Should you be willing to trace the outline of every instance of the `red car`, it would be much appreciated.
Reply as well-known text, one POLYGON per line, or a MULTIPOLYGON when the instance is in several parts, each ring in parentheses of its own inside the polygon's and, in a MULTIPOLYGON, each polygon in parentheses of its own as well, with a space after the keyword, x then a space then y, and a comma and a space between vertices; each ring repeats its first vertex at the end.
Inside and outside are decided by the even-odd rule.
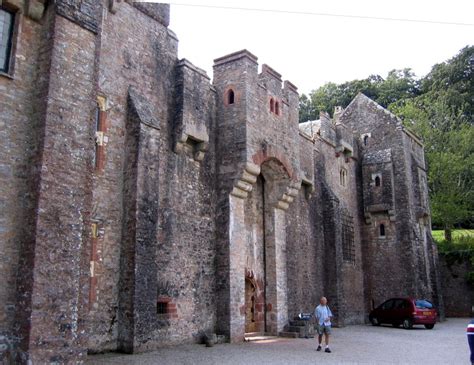
POLYGON ((426 329, 433 329, 436 322, 437 313, 432 303, 426 300, 409 298, 393 298, 386 301, 369 313, 369 321, 375 326, 382 324, 391 324, 395 327, 402 325, 406 329, 410 329, 414 325, 424 325, 426 329))

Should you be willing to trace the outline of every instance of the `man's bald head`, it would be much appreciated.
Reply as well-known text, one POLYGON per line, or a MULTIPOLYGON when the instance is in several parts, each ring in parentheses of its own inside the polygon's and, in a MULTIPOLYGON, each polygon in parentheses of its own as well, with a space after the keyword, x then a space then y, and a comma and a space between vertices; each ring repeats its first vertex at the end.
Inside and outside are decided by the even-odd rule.
POLYGON ((325 305, 327 304, 327 298, 323 296, 323 297, 320 298, 320 304, 325 305))

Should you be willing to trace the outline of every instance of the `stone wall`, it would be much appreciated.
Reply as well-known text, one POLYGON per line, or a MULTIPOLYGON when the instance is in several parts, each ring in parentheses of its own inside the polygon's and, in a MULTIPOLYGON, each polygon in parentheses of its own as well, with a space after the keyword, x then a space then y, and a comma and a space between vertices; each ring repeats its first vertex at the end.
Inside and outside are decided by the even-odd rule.
MULTIPOLYGON (((50 11, 44 18, 42 24, 19 12, 16 13, 16 27, 13 40, 14 56, 13 68, 10 75, 0 75, 0 108, 2 116, 0 123, 0 156, 0 193, 1 199, 0 210, 0 274, 4 282, 0 287, 0 334, 5 340, 7 348, 0 352, 0 361, 7 361, 13 358, 19 342, 24 339, 26 329, 22 329, 19 325, 22 320, 16 315, 29 310, 30 303, 18 301, 22 293, 31 291, 31 271, 27 271, 24 278, 17 278, 17 273, 21 267, 30 266, 33 258, 36 218, 34 213, 38 203, 38 184, 41 167, 41 147, 43 142, 44 118, 46 106, 44 102, 48 94, 49 71, 51 60, 51 42, 54 13, 50 11)), ((4 0, 3 5, 9 5, 4 0)))
POLYGON ((83 1, 50 1, 43 15, 43 2, 3 1, 20 6, 15 33, 13 72, 0 77, 2 119, 0 126, 2 160, 0 164, 0 250, 0 271, 5 283, 0 289, 0 360, 5 361, 48 363, 81 362, 88 353, 119 350, 127 352, 145 351, 168 345, 200 341, 204 332, 218 332, 232 341, 242 341, 246 331, 279 334, 296 314, 313 310, 322 295, 327 296, 338 326, 363 322, 373 300, 376 304, 391 295, 411 295, 431 298, 442 309, 437 253, 429 233, 430 217, 422 143, 391 114, 360 94, 345 111, 337 110, 333 121, 323 112, 318 128, 300 131, 298 123, 298 93, 296 87, 268 65, 262 65, 259 74, 257 58, 245 49, 215 60, 213 85, 205 72, 177 55, 177 38, 169 28, 169 6, 165 4, 134 4, 130 1, 83 1), (376 176, 383 184, 376 190, 376 176))
POLYGON ((467 278, 469 272, 472 272, 473 268, 471 263, 466 259, 459 261, 451 262, 442 254, 440 254, 440 275, 442 278, 442 289, 445 313, 446 317, 472 317, 473 313, 474 297, 474 286, 468 282, 467 278))
POLYGON ((368 310, 373 304, 377 305, 389 297, 402 295, 407 296, 423 297, 433 300, 442 310, 442 300, 440 296, 438 269, 436 259, 437 254, 429 230, 430 224, 428 204, 420 204, 419 195, 426 195, 426 182, 418 183, 418 176, 426 176, 421 143, 417 137, 403 127, 401 121, 392 114, 360 93, 341 115, 340 120, 350 126, 359 140, 363 161, 362 180, 365 223, 363 227, 364 269, 367 304, 368 310), (381 186, 376 186, 374 178, 380 174, 381 186), (386 272, 392 273, 387 277, 386 272), (418 174, 413 174, 414 169, 418 174))

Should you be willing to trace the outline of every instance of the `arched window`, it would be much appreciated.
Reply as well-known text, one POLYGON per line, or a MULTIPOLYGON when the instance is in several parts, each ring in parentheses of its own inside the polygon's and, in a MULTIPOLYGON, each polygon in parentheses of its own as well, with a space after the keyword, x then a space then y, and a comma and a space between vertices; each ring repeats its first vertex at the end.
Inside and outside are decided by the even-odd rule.
POLYGON ((233 90, 231 89, 228 91, 227 100, 228 105, 233 104, 234 104, 235 100, 235 95, 233 90))
POLYGON ((347 185, 346 184, 347 175, 347 171, 343 168, 341 168, 340 173, 340 184, 343 186, 347 185))
POLYGON ((384 224, 380 224, 379 229, 379 231, 380 237, 385 237, 385 226, 384 224))
POLYGON ((375 179, 375 185, 376 187, 380 187, 381 185, 381 180, 379 176, 376 176, 375 179))
POLYGON ((275 113, 276 115, 280 115, 279 102, 277 102, 279 101, 275 102, 275 113))
POLYGON ((363 140, 364 146, 367 146, 368 144, 369 136, 367 135, 365 136, 364 136, 363 140))
POLYGON ((271 98, 270 101, 270 111, 272 114, 275 110, 275 103, 273 98, 271 98))

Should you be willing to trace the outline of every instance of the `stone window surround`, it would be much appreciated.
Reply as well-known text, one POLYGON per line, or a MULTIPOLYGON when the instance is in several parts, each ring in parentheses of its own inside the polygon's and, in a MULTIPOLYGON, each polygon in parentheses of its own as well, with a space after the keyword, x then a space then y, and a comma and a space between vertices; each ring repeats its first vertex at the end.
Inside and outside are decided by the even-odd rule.
POLYGON ((0 0, 0 7, 6 10, 14 13, 14 20, 12 36, 12 43, 10 51, 10 62, 7 74, 0 71, 0 77, 14 79, 15 73, 15 62, 17 50, 19 36, 21 32, 21 19, 24 15, 35 21, 39 21, 43 16, 45 8, 45 0, 0 0))
POLYGON ((94 160, 94 171, 98 173, 102 172, 105 167, 105 149, 108 142, 108 136, 106 136, 107 128, 107 107, 108 105, 106 96, 101 95, 97 95, 97 105, 95 119, 96 126, 95 129, 95 142, 96 146, 94 160))
POLYGON ((371 180, 370 185, 374 187, 378 188, 382 187, 383 180, 382 179, 382 173, 380 172, 376 172, 371 175, 371 180), (379 185, 377 185, 377 177, 379 180, 379 185))
POLYGON ((277 116, 280 116, 281 114, 281 109, 280 104, 281 104, 276 98, 272 97, 270 97, 269 103, 270 109, 269 109, 271 114, 273 114, 277 116))
POLYGON ((378 236, 380 239, 385 239, 387 236, 386 223, 384 222, 380 222, 380 223, 378 226, 379 233, 378 236))
POLYGON ((360 138, 361 138, 362 144, 364 146, 368 146, 369 144, 370 139, 371 137, 371 133, 365 133, 363 134, 362 134, 360 138))
POLYGON ((169 319, 174 318, 174 319, 178 318, 176 303, 173 303, 173 299, 171 297, 165 296, 159 296, 157 299, 157 316, 161 318, 162 319, 169 319))
POLYGON ((240 94, 234 85, 228 85, 225 90, 223 96, 224 94, 224 105, 227 107, 231 107, 235 105, 239 102, 240 98, 240 94), (233 103, 230 103, 230 96, 228 95, 232 92, 233 94, 233 103))

